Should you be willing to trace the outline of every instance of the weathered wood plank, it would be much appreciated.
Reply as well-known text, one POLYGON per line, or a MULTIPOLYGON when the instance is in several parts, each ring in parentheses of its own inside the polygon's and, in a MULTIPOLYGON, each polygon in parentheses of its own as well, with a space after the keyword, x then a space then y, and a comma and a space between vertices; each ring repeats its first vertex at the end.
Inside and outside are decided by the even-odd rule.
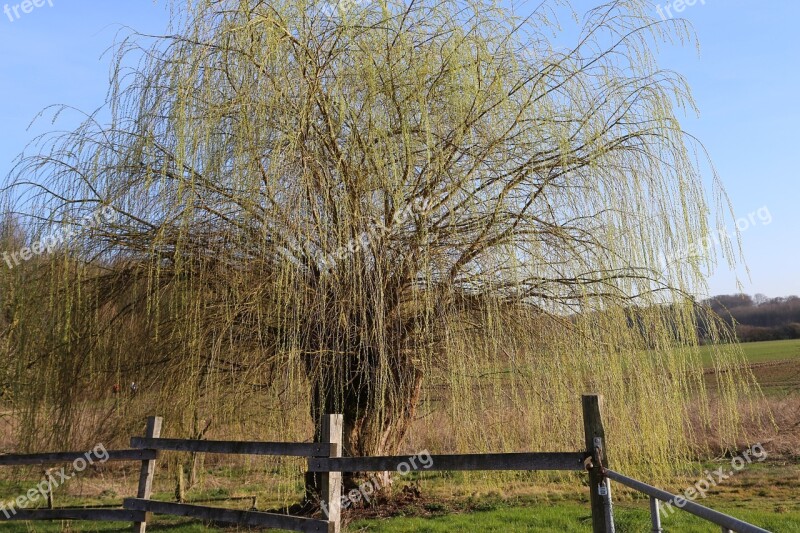
MULTIPOLYGON (((0 455, 0 466, 40 465, 44 465, 66 463, 70 463, 79 458, 85 459, 90 452, 83 451, 81 452, 63 452, 31 454, 10 454, 0 455)), ((155 459, 157 456, 157 451, 150 449, 134 449, 130 450, 112 450, 108 451, 109 457, 108 461, 112 462, 125 461, 139 461, 155 459)), ((95 455, 95 463, 99 461, 95 455)))
MULTIPOLYGON (((147 461, 143 461, 141 465, 140 476, 137 492, 137 498, 148 499, 151 497, 156 465, 156 460, 151 460, 147 461)), ((163 421, 162 417, 152 416, 147 419, 146 434, 146 438, 156 438, 160 437, 163 421)), ((147 519, 134 522, 133 529, 133 533, 146 533, 147 525, 147 519)))
POLYGON ((601 471, 600 464, 602 460, 604 468, 608 466, 608 457, 606 447, 604 429, 602 419, 602 407, 603 401, 602 396, 594 394, 582 395, 582 407, 586 448, 588 453, 592 454, 593 466, 589 471, 589 479, 590 501, 592 513, 592 523, 593 533, 614 533, 614 525, 608 484, 601 471))
POLYGON ((139 449, 148 449, 191 452, 230 454, 291 456, 308 457, 328 457, 331 453, 331 445, 323 443, 294 443, 272 442, 224 441, 150 438, 133 437, 131 441, 131 447, 139 449))
POLYGON ((556 453, 541 452, 537 453, 464 454, 458 455, 434 455, 425 458, 430 466, 426 468, 419 457, 415 458, 416 468, 411 462, 411 456, 355 457, 329 458, 317 458, 309 459, 309 472, 361 472, 397 470, 401 464, 408 465, 410 470, 425 471, 467 471, 520 470, 525 471, 552 470, 578 471, 583 469, 584 454, 578 452, 572 453, 556 453))
MULTIPOLYGON (((328 533, 341 533, 341 508, 342 476, 341 472, 328 472, 321 475, 321 497, 325 499, 321 504, 322 510, 327 514, 328 522, 328 533)), ((343 442, 343 414, 329 414, 324 416, 322 427, 322 441, 332 445, 332 457, 341 457, 343 442)))
POLYGON ((328 521, 253 511, 245 511, 157 501, 137 499, 124 499, 124 508, 133 510, 151 512, 155 514, 188 517, 217 522, 230 523, 247 526, 272 528, 293 531, 325 533, 328 529, 328 521))
POLYGON ((121 509, 75 509, 54 509, 16 510, 6 509, 0 512, 0 521, 40 521, 63 520, 105 521, 122 522, 146 521, 146 513, 142 511, 121 509))

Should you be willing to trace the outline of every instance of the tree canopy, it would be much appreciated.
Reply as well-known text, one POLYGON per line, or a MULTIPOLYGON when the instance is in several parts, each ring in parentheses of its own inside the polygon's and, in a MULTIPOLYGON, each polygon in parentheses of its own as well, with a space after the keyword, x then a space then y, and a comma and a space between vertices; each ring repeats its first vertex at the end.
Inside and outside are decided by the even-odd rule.
MULTIPOLYGON (((379 1, 331 9, 306 0, 200 1, 175 9, 173 33, 155 39, 133 34, 119 43, 108 102, 109 122, 90 116, 76 131, 41 138, 39 155, 22 160, 8 183, 10 210, 36 238, 107 205, 115 209, 115 220, 82 232, 59 251, 6 274, 5 285, 28 288, 3 291, 8 349, 20 360, 16 370, 32 436, 42 408, 52 409, 62 422, 96 399, 112 379, 133 374, 143 384, 141 401, 126 421, 154 408, 189 425, 212 410, 220 420, 242 420, 241 398, 260 398, 266 424, 298 439, 320 412, 345 412, 346 453, 392 452, 407 443, 414 423, 448 428, 431 449, 551 449, 580 447, 579 394, 590 390, 605 394, 618 464, 662 465, 687 456, 692 442, 685 420, 696 413, 729 444, 740 431, 737 403, 750 398, 752 378, 736 368, 736 350, 716 349, 714 393, 724 417, 713 417, 697 347, 695 294, 713 257, 663 264, 660 258, 677 250, 696 249, 716 223, 708 214, 725 195, 718 187, 708 201, 696 157, 703 150, 680 128, 680 110, 694 107, 683 77, 660 68, 652 51, 660 41, 691 41, 691 31, 680 21, 656 21, 648 1, 622 0, 600 6, 582 16, 582 30, 573 48, 555 46, 558 5, 532 5, 524 18, 494 3, 470 0, 379 1)), ((712 338, 725 341, 725 330, 709 323, 712 338)))

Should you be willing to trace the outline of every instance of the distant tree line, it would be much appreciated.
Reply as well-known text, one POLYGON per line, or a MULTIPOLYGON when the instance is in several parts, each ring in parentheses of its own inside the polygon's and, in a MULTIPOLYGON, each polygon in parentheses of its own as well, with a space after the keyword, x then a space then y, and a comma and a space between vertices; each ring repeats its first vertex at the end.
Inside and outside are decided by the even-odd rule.
POLYGON ((744 294, 714 296, 704 302, 708 307, 728 324, 734 327, 740 341, 745 342, 792 339, 800 338, 800 297, 796 296, 769 298, 760 293, 753 296, 744 294))

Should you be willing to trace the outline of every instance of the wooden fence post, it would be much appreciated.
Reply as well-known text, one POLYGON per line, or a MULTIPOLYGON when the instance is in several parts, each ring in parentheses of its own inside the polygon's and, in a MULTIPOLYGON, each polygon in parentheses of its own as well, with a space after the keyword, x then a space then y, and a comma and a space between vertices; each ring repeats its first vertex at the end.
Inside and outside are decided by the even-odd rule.
MULTIPOLYGON (((322 505, 327 505, 328 533, 341 533, 341 512, 342 472, 328 472, 322 474, 320 495, 323 499, 322 505)), ((321 442, 332 444, 330 457, 341 457, 343 440, 343 414, 330 414, 323 417, 321 442)))
MULTIPOLYGON (((54 506, 53 489, 48 482, 48 489, 43 493, 45 497, 47 505, 47 509, 52 510, 55 508, 54 506)), ((43 469, 44 479, 49 480, 51 476, 51 469, 47 468, 43 469)))
MULTIPOLYGON (((144 460, 142 464, 137 494, 137 498, 144 499, 151 499, 156 460, 144 460)), ((163 418, 154 416, 147 419, 146 438, 159 438, 161 433, 163 418)), ((133 531, 137 533, 145 533, 147 525, 146 519, 142 522, 135 522, 133 531)))
POLYGON ((186 503, 186 495, 185 476, 183 464, 179 460, 176 464, 176 492, 175 490, 176 501, 179 503, 186 503))
POLYGON ((599 465, 608 466, 608 456, 602 419, 602 396, 596 394, 582 395, 582 406, 586 449, 592 456, 593 467, 589 472, 589 483, 593 533, 614 533, 615 529, 611 501, 610 487, 607 479, 604 478, 599 465), (596 452, 599 447, 600 453, 596 452))

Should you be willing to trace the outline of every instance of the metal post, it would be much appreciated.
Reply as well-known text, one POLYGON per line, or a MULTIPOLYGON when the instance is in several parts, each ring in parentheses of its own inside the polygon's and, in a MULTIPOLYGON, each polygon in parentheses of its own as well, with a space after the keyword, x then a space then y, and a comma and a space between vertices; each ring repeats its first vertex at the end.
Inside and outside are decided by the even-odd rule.
POLYGON ((615 533, 615 526, 613 514, 613 508, 612 501, 610 480, 606 478, 603 481, 606 494, 604 498, 604 513, 606 529, 609 533, 615 533))
POLYGON ((663 533, 660 516, 660 504, 659 500, 653 497, 650 497, 650 508, 652 529, 652 533, 663 533))
POLYGON ((711 522, 721 527, 723 531, 730 533, 734 532, 743 533, 770 533, 769 531, 760 527, 744 522, 733 517, 705 507, 692 501, 657 488, 609 469, 605 469, 605 476, 621 484, 667 503, 668 508, 673 512, 672 503, 680 510, 689 513, 711 522))

